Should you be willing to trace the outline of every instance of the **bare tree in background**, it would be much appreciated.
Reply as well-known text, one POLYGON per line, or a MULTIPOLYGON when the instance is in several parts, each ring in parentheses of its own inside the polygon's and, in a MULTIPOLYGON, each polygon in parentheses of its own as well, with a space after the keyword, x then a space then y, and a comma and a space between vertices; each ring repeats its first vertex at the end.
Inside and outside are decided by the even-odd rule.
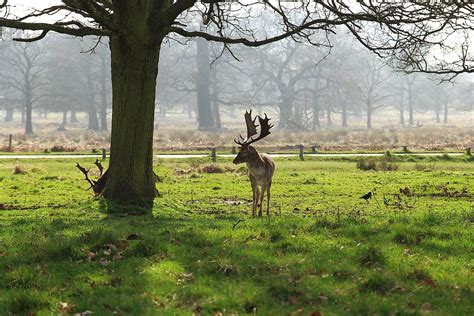
POLYGON ((362 67, 359 71, 359 76, 356 76, 353 84, 357 91, 367 117, 366 127, 371 130, 372 126, 372 120, 373 114, 376 110, 387 106, 386 100, 390 97, 392 92, 389 88, 389 78, 384 69, 386 66, 376 61, 370 60, 366 60, 366 62, 361 65, 362 67))
MULTIPOLYGON (((40 31, 39 36, 22 39, 28 41, 40 40, 52 31, 77 36, 106 36, 110 38, 113 103, 111 146, 111 155, 106 187, 102 193, 104 197, 124 203, 135 201, 149 206, 156 194, 153 170, 153 139, 155 92, 160 49, 164 38, 176 34, 186 37, 202 37, 208 40, 231 44, 242 44, 250 46, 264 45, 290 36, 298 40, 311 40, 312 34, 320 32, 335 32, 337 26, 342 26, 351 32, 365 47, 376 52, 401 51, 403 56, 417 55, 421 48, 438 44, 443 38, 437 35, 446 30, 458 30, 472 26, 473 9, 471 5, 460 3, 424 2, 398 4, 361 1, 349 6, 343 1, 292 3, 276 1, 222 3, 212 0, 204 4, 191 0, 63 0, 54 5, 37 9, 23 15, 12 7, 7 0, 0 1, 0 26, 40 31), (278 29, 273 36, 262 38, 258 37, 258 24, 254 23, 265 15, 274 16, 278 29), (41 18, 49 15, 47 21, 41 18)), ((467 71, 471 69, 462 64, 455 71, 467 71)))
POLYGON ((39 88, 45 83, 42 80, 42 75, 46 69, 46 65, 42 58, 44 55, 44 48, 37 44, 31 45, 24 43, 12 43, 9 46, 9 52, 0 60, 0 64, 3 69, 0 75, 0 83, 9 87, 18 93, 23 104, 22 111, 24 114, 25 134, 33 134, 32 110, 42 96, 39 92, 39 88))

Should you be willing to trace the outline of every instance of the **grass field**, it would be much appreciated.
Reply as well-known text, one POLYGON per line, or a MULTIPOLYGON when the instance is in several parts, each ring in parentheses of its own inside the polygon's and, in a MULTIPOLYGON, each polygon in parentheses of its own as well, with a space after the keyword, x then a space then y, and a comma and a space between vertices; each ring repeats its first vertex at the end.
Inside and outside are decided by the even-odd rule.
MULTIPOLYGON (((163 181, 157 184, 162 196, 156 200, 152 211, 130 208, 125 215, 101 200, 94 200, 86 189, 87 185, 71 160, 0 161, 0 315, 16 314, 47 315, 61 313, 106 315, 115 313, 141 315, 209 314, 214 315, 248 314, 270 315, 395 314, 473 315, 473 279, 474 163, 465 158, 439 159, 433 157, 397 163, 398 171, 361 171, 352 160, 308 160, 279 159, 272 189, 271 218, 250 218, 251 193, 245 170, 223 160, 211 167, 205 160, 179 161, 158 161, 155 170, 163 181), (358 197, 375 189, 375 197, 367 203, 358 197)), ((92 158, 78 161, 85 166, 92 166, 92 158)))

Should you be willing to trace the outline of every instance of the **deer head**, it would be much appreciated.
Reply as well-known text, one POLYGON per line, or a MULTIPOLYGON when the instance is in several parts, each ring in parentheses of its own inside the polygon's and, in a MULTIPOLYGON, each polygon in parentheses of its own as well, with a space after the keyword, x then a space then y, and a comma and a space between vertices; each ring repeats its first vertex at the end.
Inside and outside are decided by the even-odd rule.
POLYGON ((254 155, 259 153, 250 144, 258 141, 271 134, 269 130, 273 127, 273 124, 269 124, 270 120, 265 113, 265 117, 263 118, 258 115, 253 119, 251 115, 252 111, 250 110, 245 113, 244 117, 246 122, 247 130, 247 136, 245 139, 239 134, 239 140, 234 139, 235 143, 241 146, 237 155, 233 162, 235 164, 249 161, 250 157, 256 156, 254 155), (253 138, 253 136, 257 135, 257 127, 260 126, 260 133, 257 137, 253 138), (257 117, 259 121, 259 125, 256 124, 257 117))

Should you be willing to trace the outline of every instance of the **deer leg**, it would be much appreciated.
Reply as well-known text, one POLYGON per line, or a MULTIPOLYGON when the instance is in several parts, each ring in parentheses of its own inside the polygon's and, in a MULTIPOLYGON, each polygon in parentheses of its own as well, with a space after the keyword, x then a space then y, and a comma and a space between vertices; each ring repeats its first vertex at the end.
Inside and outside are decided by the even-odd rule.
POLYGON ((270 181, 267 186, 267 216, 269 217, 270 215, 269 211, 270 205, 270 191, 272 182, 270 181))
POLYGON ((255 179, 254 179, 251 175, 250 178, 253 194, 252 214, 253 218, 254 217, 256 216, 256 212, 258 197, 259 193, 258 190, 258 186, 255 179))
POLYGON ((258 203, 260 195, 260 191, 257 184, 256 186, 255 184, 255 196, 253 205, 253 209, 252 216, 255 217, 256 217, 257 207, 258 209, 258 203))
POLYGON ((262 215, 263 201, 267 187, 266 185, 262 185, 260 197, 259 195, 259 214, 258 212, 259 217, 262 217, 262 215))

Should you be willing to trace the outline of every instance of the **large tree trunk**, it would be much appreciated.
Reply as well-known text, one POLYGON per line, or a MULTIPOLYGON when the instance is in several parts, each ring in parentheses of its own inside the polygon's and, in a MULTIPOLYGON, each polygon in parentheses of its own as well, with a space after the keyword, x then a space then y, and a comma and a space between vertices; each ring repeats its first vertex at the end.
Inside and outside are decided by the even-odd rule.
POLYGON ((210 74, 209 51, 209 44, 206 39, 198 38, 196 39, 197 51, 197 68, 198 68, 196 81, 198 116, 199 129, 202 130, 215 129, 214 119, 212 114, 210 94, 210 74))
POLYGON ((158 70, 159 55, 161 40, 153 40, 148 24, 149 12, 133 1, 120 1, 115 5, 114 19, 121 22, 126 31, 118 32, 111 36, 112 83, 113 91, 111 147, 109 168, 107 172, 107 182, 102 195, 106 198, 123 203, 130 203, 151 206, 156 193, 155 180, 153 169, 153 144, 155 93, 158 70))
POLYGON ((11 122, 13 120, 14 110, 9 108, 7 108, 6 111, 4 121, 7 122, 11 122))

